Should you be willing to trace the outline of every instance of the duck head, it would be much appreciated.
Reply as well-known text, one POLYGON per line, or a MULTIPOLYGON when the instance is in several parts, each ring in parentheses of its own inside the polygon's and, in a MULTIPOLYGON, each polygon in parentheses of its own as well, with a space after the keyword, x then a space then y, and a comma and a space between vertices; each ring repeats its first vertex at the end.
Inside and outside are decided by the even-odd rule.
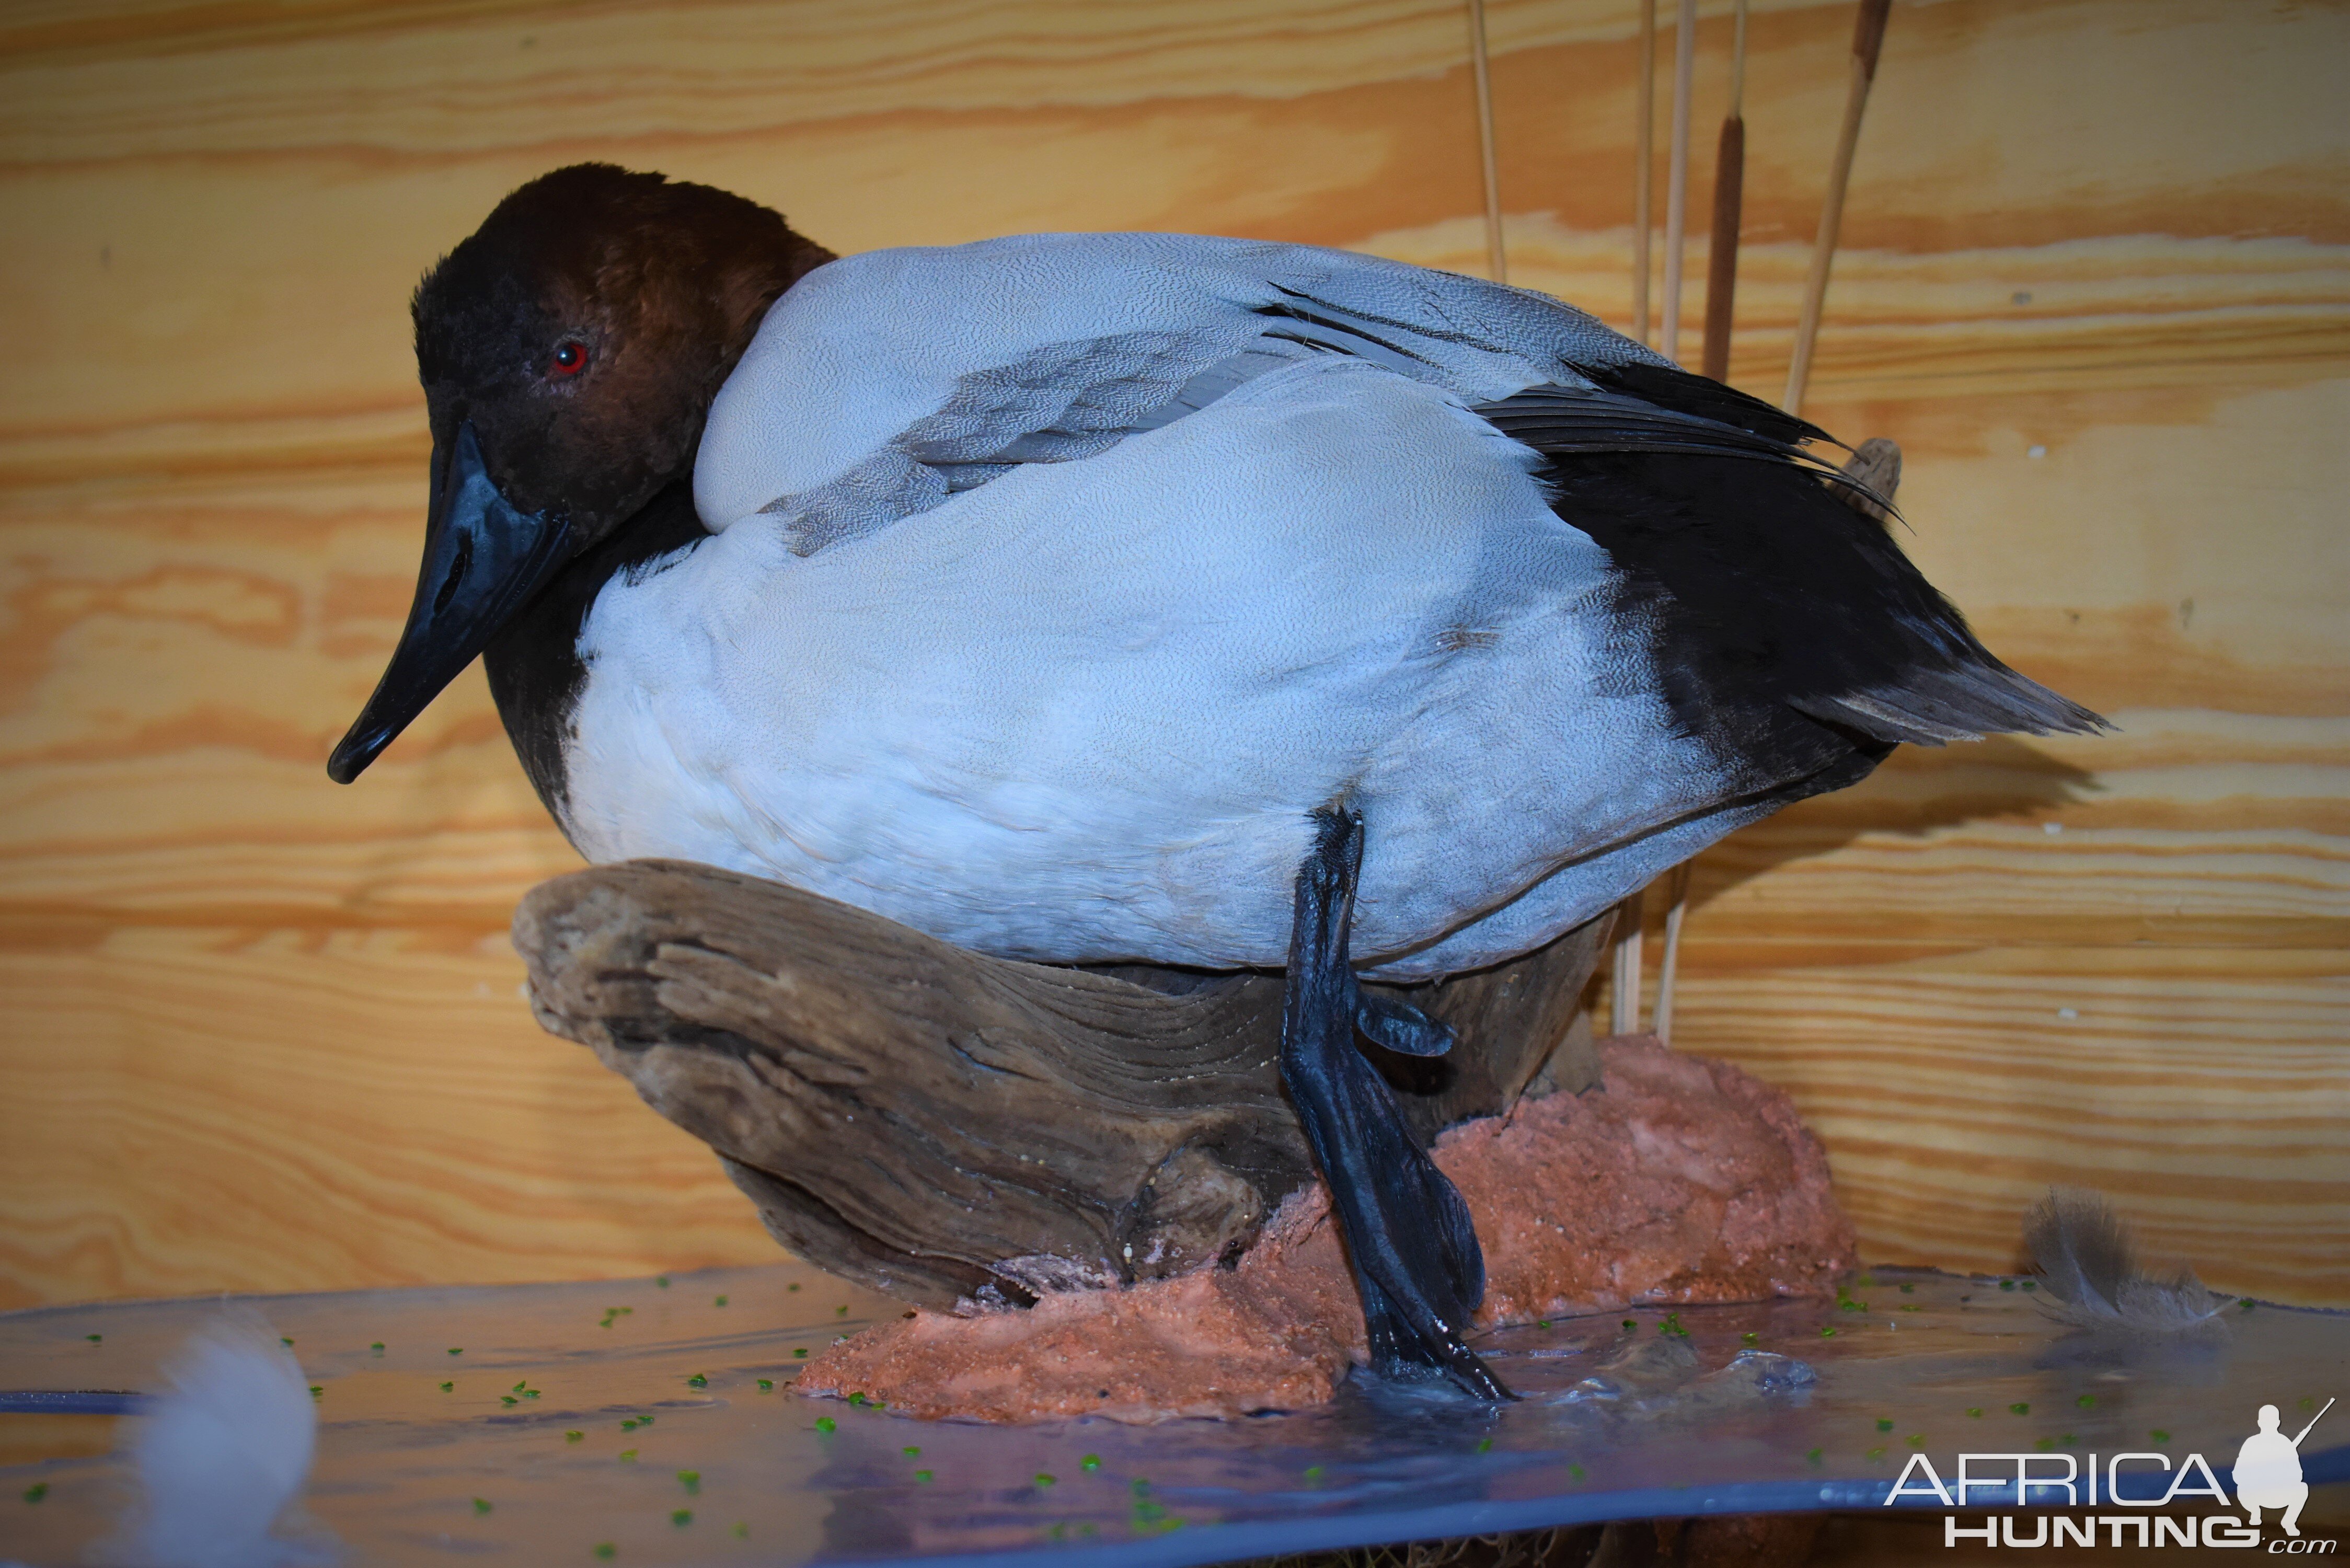
POLYGON ((557 170, 517 189, 424 277, 412 300, 417 355, 432 440, 431 495, 419 585, 402 634, 378 687, 328 762, 330 777, 349 784, 567 563, 623 527, 660 489, 689 472, 710 406, 773 302, 798 277, 833 256, 790 229, 777 213, 715 189, 598 163, 557 170))

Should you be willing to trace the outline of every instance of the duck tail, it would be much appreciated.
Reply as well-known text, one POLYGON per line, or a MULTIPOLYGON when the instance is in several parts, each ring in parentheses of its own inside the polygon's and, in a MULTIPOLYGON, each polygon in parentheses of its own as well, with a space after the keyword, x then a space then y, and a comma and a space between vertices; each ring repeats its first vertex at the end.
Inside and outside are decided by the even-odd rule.
POLYGON ((1969 637, 1970 647, 1946 665, 1914 665, 1892 681, 1797 698, 1789 704, 1808 716, 1881 741, 1934 746, 2012 732, 2035 735, 2108 732, 2116 727, 2102 716, 2011 669, 1969 637))

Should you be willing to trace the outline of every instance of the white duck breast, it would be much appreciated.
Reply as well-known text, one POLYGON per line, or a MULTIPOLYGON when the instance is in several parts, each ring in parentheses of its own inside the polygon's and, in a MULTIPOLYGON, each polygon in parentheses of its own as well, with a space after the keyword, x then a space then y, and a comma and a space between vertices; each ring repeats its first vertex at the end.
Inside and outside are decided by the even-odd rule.
POLYGON ((1289 945, 1293 884, 1316 808, 1345 799, 1367 820, 1353 951, 1396 978, 1448 972, 1508 958, 1586 917, 1769 805, 1669 711, 1607 552, 1553 512, 1534 453, 1468 408, 1537 383, 1589 388, 1574 366, 1658 361, 1575 311, 1521 292, 1337 253, 1179 236, 1054 236, 863 256, 819 268, 777 304, 712 412, 694 479, 697 508, 717 535, 605 587, 581 634, 588 677, 570 726, 565 827, 590 859, 681 856, 783 879, 987 952, 1052 960, 1278 966, 1289 945))

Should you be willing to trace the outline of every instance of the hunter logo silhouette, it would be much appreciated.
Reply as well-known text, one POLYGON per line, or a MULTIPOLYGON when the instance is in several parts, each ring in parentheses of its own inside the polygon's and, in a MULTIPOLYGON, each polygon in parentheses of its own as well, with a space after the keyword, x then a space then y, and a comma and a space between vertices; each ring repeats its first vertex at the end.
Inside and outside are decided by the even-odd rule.
POLYGON ((2238 1489, 2238 1504, 2245 1509, 2249 1525, 2258 1527, 2262 1509, 2282 1509, 2281 1524, 2288 1536, 2299 1537, 2298 1520, 2310 1490, 2303 1478, 2298 1446, 2335 1401, 2332 1397, 2302 1431, 2288 1439, 2279 1429, 2280 1415, 2275 1405, 2262 1405, 2258 1413, 2258 1431, 2243 1442, 2235 1463, 2233 1477, 2238 1489))

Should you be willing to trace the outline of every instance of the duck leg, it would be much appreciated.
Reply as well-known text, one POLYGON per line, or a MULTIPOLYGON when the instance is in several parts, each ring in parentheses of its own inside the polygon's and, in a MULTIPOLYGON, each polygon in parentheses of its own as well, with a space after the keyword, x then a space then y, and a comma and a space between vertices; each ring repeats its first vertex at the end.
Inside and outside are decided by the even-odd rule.
POLYGON ((1348 961, 1349 932, 1365 835, 1361 815, 1342 807, 1315 812, 1315 841, 1298 874, 1283 1022, 1282 1074, 1317 1163, 1330 1189, 1363 1301, 1373 1364, 1381 1373, 1410 1376, 1446 1376, 1473 1396, 1498 1400, 1513 1397, 1462 1338, 1469 1318, 1483 1293, 1483 1259, 1464 1200, 1405 1126, 1388 1087, 1355 1044, 1357 1031, 1390 1049, 1415 1054, 1440 1054, 1452 1044, 1450 1028, 1405 1004, 1363 993, 1348 961))

